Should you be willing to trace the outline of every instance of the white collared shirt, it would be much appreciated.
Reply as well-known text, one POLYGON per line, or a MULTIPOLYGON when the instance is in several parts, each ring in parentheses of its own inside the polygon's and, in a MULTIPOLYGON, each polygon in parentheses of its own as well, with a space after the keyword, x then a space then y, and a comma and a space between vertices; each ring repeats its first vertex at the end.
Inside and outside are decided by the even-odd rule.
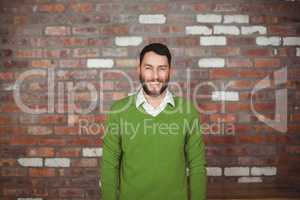
POLYGON ((166 90, 166 94, 164 98, 158 107, 154 108, 151 104, 149 104, 145 97, 143 92, 143 88, 140 88, 138 92, 137 91, 136 102, 135 101, 137 109, 141 104, 146 112, 151 115, 155 117, 156 116, 165 109, 168 103, 170 103, 174 108, 175 104, 174 99, 172 94, 167 88, 166 90))

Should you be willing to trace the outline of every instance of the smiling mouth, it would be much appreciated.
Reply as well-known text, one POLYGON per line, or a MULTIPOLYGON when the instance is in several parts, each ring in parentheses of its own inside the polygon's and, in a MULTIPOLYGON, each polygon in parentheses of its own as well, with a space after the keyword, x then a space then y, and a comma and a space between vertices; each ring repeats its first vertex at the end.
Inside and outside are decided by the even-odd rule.
POLYGON ((158 85, 161 83, 159 82, 149 82, 150 85, 155 85, 153 86, 158 85))

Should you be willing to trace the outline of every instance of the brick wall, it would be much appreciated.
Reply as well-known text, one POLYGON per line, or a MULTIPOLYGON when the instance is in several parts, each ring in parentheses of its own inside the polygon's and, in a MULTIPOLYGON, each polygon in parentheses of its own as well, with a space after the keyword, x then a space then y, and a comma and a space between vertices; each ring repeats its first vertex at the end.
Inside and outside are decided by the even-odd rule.
POLYGON ((0 5, 0 103, 0 165, 1 169, 0 188, 0 199, 37 200, 77 199, 99 199, 101 195, 99 189, 99 170, 101 166, 103 124, 106 119, 106 111, 114 100, 121 98, 134 91, 139 84, 135 71, 139 50, 150 42, 163 42, 169 46, 174 57, 173 67, 177 69, 170 86, 176 94, 190 98, 199 106, 207 148, 208 196, 212 198, 231 198, 296 197, 300 195, 300 135, 300 93, 299 88, 300 66, 300 2, 296 0, 281 0, 223 1, 219 0, 183 1, 99 1, 93 0, 75 1, 1 0, 0 5))

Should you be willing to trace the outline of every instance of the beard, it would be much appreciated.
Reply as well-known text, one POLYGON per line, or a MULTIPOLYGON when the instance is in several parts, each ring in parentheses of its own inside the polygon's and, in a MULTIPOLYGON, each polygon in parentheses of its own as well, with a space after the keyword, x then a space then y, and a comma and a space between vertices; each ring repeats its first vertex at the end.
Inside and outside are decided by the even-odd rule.
POLYGON ((169 74, 166 80, 157 79, 153 80, 146 81, 144 77, 140 73, 139 78, 143 89, 146 94, 153 97, 156 97, 160 95, 165 91, 168 86, 169 78, 169 74), (148 82, 155 82, 162 83, 162 85, 160 89, 158 90, 160 91, 151 90, 146 83, 148 82))

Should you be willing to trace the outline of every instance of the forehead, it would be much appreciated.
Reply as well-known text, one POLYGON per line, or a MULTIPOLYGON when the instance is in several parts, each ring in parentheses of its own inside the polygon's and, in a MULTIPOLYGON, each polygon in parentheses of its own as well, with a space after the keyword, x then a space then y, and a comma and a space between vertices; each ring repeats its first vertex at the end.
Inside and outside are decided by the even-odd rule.
POLYGON ((161 55, 158 54, 152 51, 148 52, 144 55, 143 61, 142 59, 142 64, 146 64, 161 65, 168 65, 168 60, 167 56, 161 55))

